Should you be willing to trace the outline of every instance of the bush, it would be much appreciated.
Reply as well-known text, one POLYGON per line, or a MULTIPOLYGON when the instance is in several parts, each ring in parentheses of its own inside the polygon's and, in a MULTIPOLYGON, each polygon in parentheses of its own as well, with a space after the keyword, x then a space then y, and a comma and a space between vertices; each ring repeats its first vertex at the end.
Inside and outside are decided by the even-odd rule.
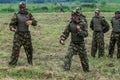
POLYGON ((46 11, 47 12, 49 10, 48 7, 44 7, 46 6, 42 7, 41 8, 42 11, 46 11))
POLYGON ((67 11, 70 10, 68 6, 64 6, 64 10, 66 11, 67 9, 67 11))
MULTIPOLYGON (((53 11, 57 11, 55 12, 60 11, 60 7, 59 6, 55 6, 52 10, 53 11)), ((64 6, 64 11, 69 11, 70 10, 68 6, 64 6)))
POLYGON ((42 7, 31 7, 33 8, 29 11, 36 12, 48 12, 49 8, 48 10, 48 7, 44 6, 42 7))
POLYGON ((57 6, 53 8, 53 11, 60 11, 60 8, 61 7, 57 6))
POLYGON ((92 3, 93 4, 89 3, 85 3, 87 4, 82 4, 81 7, 93 8, 97 7, 96 6, 96 4, 92 3))
POLYGON ((6 9, 1 9, 1 12, 14 12, 15 10, 11 8, 4 8, 6 9))

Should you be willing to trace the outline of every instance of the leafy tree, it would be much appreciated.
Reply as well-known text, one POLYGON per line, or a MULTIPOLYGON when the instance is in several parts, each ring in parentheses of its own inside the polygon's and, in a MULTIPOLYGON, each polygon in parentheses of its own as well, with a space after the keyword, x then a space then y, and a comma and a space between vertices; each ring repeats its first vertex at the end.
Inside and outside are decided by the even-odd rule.
POLYGON ((97 2, 97 0, 80 0, 81 2, 85 2, 90 3, 97 2))
POLYGON ((54 5, 56 5, 57 4, 57 0, 51 0, 54 5))

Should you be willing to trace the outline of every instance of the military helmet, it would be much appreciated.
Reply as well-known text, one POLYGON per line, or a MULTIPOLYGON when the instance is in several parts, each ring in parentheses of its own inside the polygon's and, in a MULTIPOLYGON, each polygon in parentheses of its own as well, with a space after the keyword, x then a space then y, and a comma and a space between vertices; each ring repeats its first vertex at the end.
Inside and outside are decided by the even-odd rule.
POLYGON ((95 12, 98 13, 101 11, 97 8, 96 10, 95 8, 95 12))
POLYGON ((71 14, 73 17, 74 15, 79 16, 79 14, 75 11, 73 10, 71 14))
POLYGON ((22 8, 26 8, 26 3, 23 1, 19 3, 19 8, 21 9, 22 8))
POLYGON ((82 8, 81 7, 77 7, 76 10, 82 10, 82 8))
POLYGON ((115 11, 115 14, 120 14, 120 11, 116 10, 118 11, 115 11))

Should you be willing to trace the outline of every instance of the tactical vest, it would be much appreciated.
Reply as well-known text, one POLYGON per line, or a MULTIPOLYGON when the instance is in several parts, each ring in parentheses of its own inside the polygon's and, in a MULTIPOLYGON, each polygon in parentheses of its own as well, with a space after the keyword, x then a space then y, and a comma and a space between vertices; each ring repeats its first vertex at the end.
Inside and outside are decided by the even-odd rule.
POLYGON ((26 25, 26 20, 27 22, 30 18, 31 17, 27 14, 26 16, 26 14, 16 13, 17 18, 17 22, 18 26, 16 28, 19 33, 19 31, 26 32, 24 31, 29 31, 29 28, 27 24, 26 25))
POLYGON ((112 31, 115 32, 120 32, 120 18, 116 19, 118 18, 113 17, 111 22, 112 24, 112 31))
MULTIPOLYGON (((79 42, 77 43, 84 41, 84 40, 83 36, 78 36, 78 32, 77 27, 78 24, 74 23, 75 22, 71 22, 69 26, 71 34, 71 42, 75 43, 79 42)), ((84 27, 80 22, 79 25, 82 27, 84 27), (81 24, 82 25, 80 25, 80 24, 81 24)))
POLYGON ((103 31, 102 26, 102 17, 93 17, 93 30, 96 31, 103 31))

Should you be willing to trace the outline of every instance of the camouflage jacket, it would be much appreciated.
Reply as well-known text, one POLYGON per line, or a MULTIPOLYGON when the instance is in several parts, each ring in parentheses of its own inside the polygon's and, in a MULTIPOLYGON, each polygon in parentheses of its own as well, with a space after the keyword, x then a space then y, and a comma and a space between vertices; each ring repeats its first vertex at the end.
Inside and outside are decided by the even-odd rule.
POLYGON ((104 17, 103 16, 99 16, 99 17, 94 16, 91 21, 90 24, 90 28, 94 31, 101 31, 102 33, 103 29, 103 24, 107 22, 106 21, 104 17))
MULTIPOLYGON (((10 22, 9 27, 11 31, 11 28, 13 28, 17 29, 17 27, 22 23, 26 24, 25 23, 27 22, 22 22, 25 20, 21 21, 21 22, 20 24, 20 21, 18 17, 18 15, 21 15, 21 13, 19 12, 16 13, 15 12, 10 22)), ((27 20, 32 20, 32 25, 35 26, 37 25, 37 22, 34 18, 31 13, 27 12, 26 14, 22 14, 26 17, 27 20)), ((20 27, 22 27, 21 25, 20 27)), ((24 19, 24 18, 23 17, 23 19, 24 19)), ((26 25, 25 24, 25 26, 26 26, 26 25)), ((28 28, 28 27, 27 26, 27 28, 28 28)))
POLYGON ((111 21, 112 27, 112 31, 115 32, 120 32, 120 18, 112 17, 111 21))
POLYGON ((82 19, 87 23, 86 15, 85 17, 82 13, 80 16, 79 14, 80 19, 82 19))
POLYGON ((72 43, 77 42, 75 43, 79 42, 77 43, 84 41, 84 37, 87 37, 88 35, 88 28, 86 22, 81 21, 78 23, 76 23, 72 21, 72 22, 68 24, 68 25, 65 29, 62 35, 60 36, 60 40, 64 40, 65 41, 68 37, 70 32, 71 34, 71 42, 74 42, 72 43), (79 31, 77 30, 77 26, 78 24, 81 28, 81 31, 79 31))

